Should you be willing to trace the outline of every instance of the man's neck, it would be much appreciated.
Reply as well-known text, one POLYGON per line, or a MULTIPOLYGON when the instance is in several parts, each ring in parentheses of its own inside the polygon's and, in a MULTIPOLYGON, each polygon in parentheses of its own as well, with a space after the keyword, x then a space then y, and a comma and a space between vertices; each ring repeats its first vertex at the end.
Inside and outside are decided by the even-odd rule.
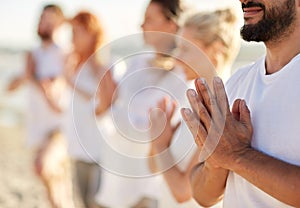
POLYGON ((299 25, 297 25, 295 30, 287 37, 279 41, 267 43, 265 43, 267 49, 266 62, 266 73, 268 74, 272 74, 278 71, 279 71, 293 59, 296 55, 300 53, 300 29, 299 25))
POLYGON ((48 39, 50 40, 42 40, 41 44, 43 48, 47 48, 53 44, 54 43, 53 39, 48 39))

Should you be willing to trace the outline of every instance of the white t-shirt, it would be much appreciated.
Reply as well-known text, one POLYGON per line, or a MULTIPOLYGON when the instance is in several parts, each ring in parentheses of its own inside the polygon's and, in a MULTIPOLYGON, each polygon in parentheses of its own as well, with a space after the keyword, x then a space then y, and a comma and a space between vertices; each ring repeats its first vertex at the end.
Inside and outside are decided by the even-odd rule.
MULTIPOLYGON (((251 112, 251 117, 254 131, 251 145, 255 149, 273 157, 291 164, 300 166, 300 130, 299 126, 300 122, 300 113, 299 109, 300 103, 300 55, 298 55, 279 71, 270 75, 266 75, 265 62, 264 58, 249 66, 241 69, 234 74, 227 84, 226 88, 231 106, 235 99, 241 98, 245 100, 251 112)), ((227 182, 224 198, 224 207, 242 207, 246 208, 259 207, 279 207, 281 208, 289 206, 277 200, 256 187, 240 176, 230 171, 227 182)))
MULTIPOLYGON (((41 90, 37 88, 35 84, 30 83, 28 91, 28 99, 29 99, 27 115, 27 142, 30 147, 36 148, 43 144, 43 143, 51 131, 56 130, 61 126, 61 115, 53 111, 46 100, 46 99, 41 90)), ((64 62, 64 55, 62 51, 57 45, 53 44, 47 48, 39 47, 32 51, 33 60, 35 65, 35 77, 39 80, 58 77, 62 73, 64 62)))
POLYGON ((61 75, 63 69, 64 61, 64 55, 62 49, 57 46, 56 44, 53 44, 46 48, 40 47, 39 47, 32 51, 32 55, 34 60, 35 66, 35 75, 37 79, 41 79, 55 77, 61 75))
MULTIPOLYGON (((73 89, 69 85, 69 92, 65 93, 68 100, 68 106, 65 110, 63 129, 66 139, 68 143, 68 150, 70 155, 72 159, 79 160, 92 163, 93 162, 97 163, 100 159, 101 149, 101 144, 102 140, 97 127, 97 121, 95 116, 95 112, 93 107, 93 103, 90 98, 85 97, 79 92, 73 89)), ((81 67, 79 72, 74 77, 73 81, 76 88, 90 95, 93 99, 98 87, 98 81, 93 72, 91 67, 88 62, 81 67)))

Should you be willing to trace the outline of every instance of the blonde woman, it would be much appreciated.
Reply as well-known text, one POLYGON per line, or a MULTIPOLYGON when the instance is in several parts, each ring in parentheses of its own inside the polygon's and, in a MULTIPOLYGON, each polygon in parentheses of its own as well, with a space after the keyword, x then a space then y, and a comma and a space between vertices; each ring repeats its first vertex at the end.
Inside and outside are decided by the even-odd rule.
MULTIPOLYGON (((193 87, 193 80, 199 77, 203 77, 211 83, 214 76, 218 75, 226 79, 230 73, 230 68, 238 52, 239 46, 239 33, 237 27, 237 18, 234 11, 230 9, 225 9, 212 12, 203 12, 195 14, 186 20, 184 25, 180 32, 181 39, 178 44, 178 59, 185 72, 187 80, 187 86, 193 87)), ((189 180, 190 174, 193 167, 198 163, 199 153, 194 147, 189 154, 179 163, 164 171, 168 163, 180 160, 177 154, 179 149, 183 147, 179 144, 194 143, 193 137, 190 133, 186 138, 179 138, 180 142, 174 142, 178 136, 176 131, 179 125, 173 125, 171 121, 176 108, 175 104, 170 105, 169 101, 165 99, 158 102, 157 107, 164 113, 155 113, 151 115, 152 127, 151 132, 153 140, 151 148, 149 163, 151 170, 155 172, 159 171, 163 171, 163 177, 169 189, 169 195, 173 195, 173 199, 164 196, 159 207, 176 207, 176 204, 181 203, 180 207, 197 207, 196 203, 191 200, 192 196, 192 191, 189 180), (163 131, 158 134, 157 133, 161 125, 156 125, 165 119, 166 122, 163 131), (169 157, 154 157, 168 150, 169 157)), ((188 131, 186 126, 182 122, 180 132, 188 131)), ((184 104, 188 105, 187 99, 184 104)))

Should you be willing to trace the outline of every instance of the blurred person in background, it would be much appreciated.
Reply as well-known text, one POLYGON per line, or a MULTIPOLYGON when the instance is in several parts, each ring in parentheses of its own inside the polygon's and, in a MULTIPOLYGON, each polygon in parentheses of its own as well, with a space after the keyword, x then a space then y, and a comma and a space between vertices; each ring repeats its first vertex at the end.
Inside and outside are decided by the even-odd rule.
MULTIPOLYGON (((240 41, 239 34, 239 30, 237 26, 237 17, 236 12, 232 9, 225 9, 208 12, 200 12, 195 14, 187 19, 179 33, 178 45, 177 58, 179 64, 181 64, 185 72, 188 88, 182 90, 184 92, 189 88, 193 87, 195 79, 199 77, 205 78, 211 84, 213 79, 217 74, 226 80, 230 72, 231 66, 239 50, 240 41), (198 69, 205 69, 201 71, 198 69)), ((178 126, 171 123, 174 112, 178 111, 175 105, 168 109, 170 100, 163 99, 157 104, 156 108, 160 109, 161 113, 156 113, 151 116, 151 135, 154 135, 150 153, 151 156, 163 153, 165 151, 169 151, 170 157, 149 157, 149 164, 152 170, 156 172, 162 170, 170 163, 177 159, 178 149, 183 148, 175 142, 178 135, 177 131, 188 131, 187 127, 182 128, 177 130, 178 126), (163 131, 159 132, 162 125, 165 125, 163 131), (166 115, 166 120, 163 119, 166 115), (163 124, 162 121, 167 121, 163 124)), ((195 148, 191 149, 192 154, 162 173, 168 187, 173 196, 173 200, 170 200, 170 194, 166 192, 161 201, 161 207, 200 207, 192 198, 192 189, 190 185, 189 179, 191 171, 198 162, 200 151, 195 148), (178 203, 174 202, 174 198, 178 203)), ((193 135, 189 133, 188 138, 178 138, 184 142, 193 144, 193 135)), ((181 104, 188 106, 188 100, 181 104)))
POLYGON ((76 185, 77 185, 80 197, 85 207, 90 208, 99 207, 95 202, 95 195, 100 186, 101 176, 101 169, 98 163, 101 152, 101 138, 97 138, 97 129, 95 123, 95 113, 92 107, 92 101, 96 98, 100 100, 100 104, 96 110, 98 115, 101 115, 110 105, 111 98, 105 92, 106 88, 114 90, 115 86, 109 70, 105 74, 105 68, 99 57, 95 54, 98 48, 102 46, 104 39, 104 31, 97 17, 93 14, 86 11, 81 11, 69 21, 72 24, 73 36, 72 40, 73 44, 73 50, 69 55, 66 62, 64 74, 68 89, 65 96, 68 97, 68 106, 65 112, 64 132, 68 143, 68 149, 70 156, 74 163, 76 185), (111 84, 103 86, 103 82, 111 84), (100 93, 96 93, 99 84, 99 89, 100 93))
POLYGON ((148 5, 145 12, 144 21, 141 27, 143 31, 144 39, 146 45, 150 46, 157 52, 150 57, 145 57, 150 60, 144 60, 150 62, 148 66, 154 66, 163 67, 170 70, 174 67, 173 58, 171 56, 176 46, 176 42, 174 34, 178 33, 179 27, 180 16, 183 12, 183 9, 181 7, 180 1, 176 0, 175 1, 163 0, 151 0, 148 5), (173 64, 169 64, 171 60, 173 64), (171 35, 165 35, 167 34, 173 34, 171 35))
POLYGON ((12 81, 8 88, 11 91, 17 89, 24 81, 28 81, 30 86, 29 93, 29 102, 27 126, 28 134, 28 143, 35 151, 35 170, 37 174, 41 179, 47 190, 48 196, 52 207, 73 207, 72 196, 72 186, 70 174, 69 163, 64 139, 60 133, 60 128, 62 119, 61 115, 60 98, 60 94, 62 86, 59 78, 63 72, 64 62, 64 56, 63 51, 55 42, 54 37, 58 29, 64 21, 64 16, 60 7, 53 4, 49 4, 44 7, 38 25, 38 35, 41 41, 41 45, 27 54, 26 69, 26 74, 12 81))
POLYGON ((182 11, 179 0, 151 0, 146 8, 144 21, 142 25, 144 42, 154 49, 150 52, 141 53, 125 58, 128 63, 126 73, 118 84, 117 96, 115 102, 112 106, 110 113, 110 122, 106 122, 107 129, 114 127, 112 131, 107 134, 107 141, 115 151, 119 153, 122 157, 113 157, 109 155, 104 159, 104 163, 110 163, 105 167, 116 167, 118 173, 113 169, 103 171, 103 183, 97 195, 97 200, 99 204, 108 207, 117 207, 154 208, 158 206, 161 195, 161 191, 160 187, 161 177, 153 176, 147 164, 147 157, 150 147, 149 142, 149 135, 145 132, 149 127, 148 111, 150 107, 156 105, 157 101, 161 99, 169 93, 174 94, 184 83, 184 74, 180 68, 175 65, 172 55, 176 45, 175 35, 179 29, 178 21, 182 11), (128 157, 146 158, 138 164, 124 159, 128 157), (134 167, 132 171, 137 174, 142 173, 150 177, 128 176, 127 170, 131 172, 130 167, 134 167))

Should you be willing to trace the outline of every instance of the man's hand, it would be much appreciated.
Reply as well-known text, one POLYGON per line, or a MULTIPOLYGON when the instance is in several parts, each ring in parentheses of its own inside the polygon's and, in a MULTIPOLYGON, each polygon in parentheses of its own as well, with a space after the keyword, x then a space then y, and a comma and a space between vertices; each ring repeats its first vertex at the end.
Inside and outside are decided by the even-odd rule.
POLYGON ((26 79, 23 77, 18 77, 14 79, 9 83, 9 84, 7 88, 7 91, 11 92, 17 89, 24 83, 26 79))
POLYGON ((214 93, 212 93, 204 79, 197 79, 195 83, 198 94, 193 90, 189 90, 187 93, 193 112, 189 109, 182 109, 182 115, 194 137, 197 144, 208 156, 207 160, 209 164, 217 168, 231 169, 231 164, 235 162, 243 153, 251 148, 251 140, 253 132, 250 115, 250 112, 244 100, 239 99, 235 101, 231 113, 230 111, 227 96, 222 82, 220 78, 215 78, 213 83, 214 89, 214 93))
POLYGON ((56 113, 62 113, 62 110, 59 104, 58 100, 60 100, 63 94, 65 86, 64 87, 65 82, 58 78, 46 78, 48 79, 44 79, 37 82, 39 85, 46 101, 51 109, 56 113))

